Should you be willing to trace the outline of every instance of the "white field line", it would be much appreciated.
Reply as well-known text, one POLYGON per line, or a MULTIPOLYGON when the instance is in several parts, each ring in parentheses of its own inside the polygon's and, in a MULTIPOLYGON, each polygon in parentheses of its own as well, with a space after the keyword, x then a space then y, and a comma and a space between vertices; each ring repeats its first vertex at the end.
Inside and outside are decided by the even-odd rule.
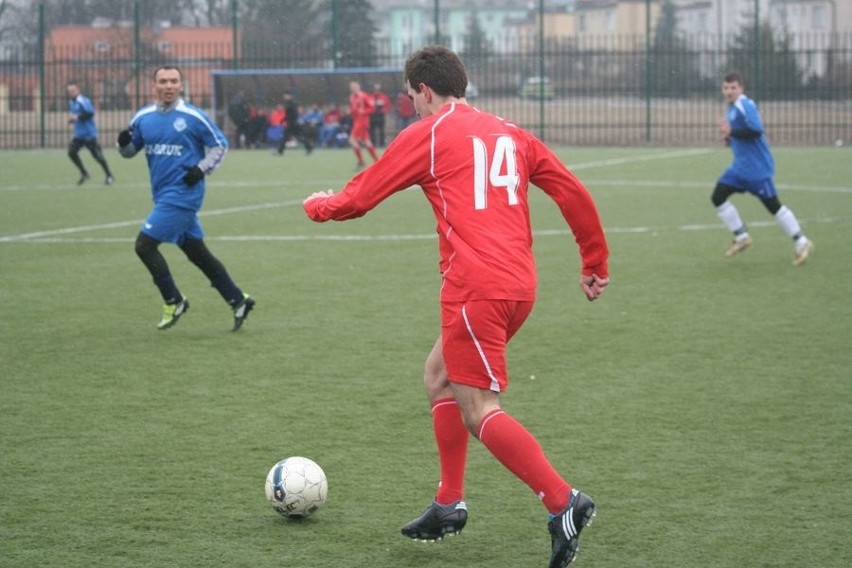
MULTIPOLYGON (((360 235, 271 235, 205 236, 205 241, 228 242, 300 242, 315 241, 338 242, 365 242, 434 240, 437 235, 433 232, 414 234, 360 235)), ((38 244, 94 244, 131 243, 135 241, 135 237, 70 237, 46 236, 23 239, 0 238, 0 242, 12 242, 38 244)), ((689 224, 672 228, 640 226, 634 227, 607 227, 604 232, 609 235, 618 234, 654 234, 671 230, 682 231, 719 231, 725 228, 719 223, 712 224, 689 224)), ((547 229, 533 232, 534 237, 569 236, 573 234, 567 229, 547 229)), ((836 217, 832 218, 801 219, 802 224, 824 224, 849 222, 849 218, 836 217)), ((750 228, 778 226, 775 221, 754 221, 749 223, 750 228)))
MULTIPOLYGON (((140 225, 143 220, 130 220, 110 223, 72 227, 5 236, 0 237, 0 242, 83 243, 131 242, 136 238, 63 238, 62 235, 140 225)), ((421 235, 334 235, 318 236, 296 235, 235 236, 204 237, 208 240, 225 241, 338 241, 411 240, 432 239, 436 236, 432 233, 421 235)), ((581 163, 568 166, 572 171, 623 164, 706 154, 713 151, 708 149, 690 149, 581 163)), ((617 180, 596 180, 586 185, 601 185, 629 187, 709 187, 705 182, 692 182, 617 180)), ((199 213, 200 217, 215 216, 252 211, 296 206, 302 203, 302 199, 292 200, 203 211, 199 213)), ((783 189, 845 193, 852 193, 852 187, 815 187, 778 185, 783 189)), ((222 184, 218 187, 275 186, 286 186, 286 183, 268 181, 256 183, 246 181, 222 184)), ((606 228, 607 233, 649 233, 660 229, 648 227, 627 227, 623 228, 606 228)), ((719 224, 706 225, 684 225, 679 230, 702 230, 719 229, 719 224)), ((571 233, 567 229, 533 232, 538 236, 563 235, 571 233)), ((751 222, 750 226, 771 226, 774 222, 751 222)), ((819 222, 835 222, 842 219, 820 219, 819 222)), ((15 189, 20 186, 7 187, 1 190, 15 189)))

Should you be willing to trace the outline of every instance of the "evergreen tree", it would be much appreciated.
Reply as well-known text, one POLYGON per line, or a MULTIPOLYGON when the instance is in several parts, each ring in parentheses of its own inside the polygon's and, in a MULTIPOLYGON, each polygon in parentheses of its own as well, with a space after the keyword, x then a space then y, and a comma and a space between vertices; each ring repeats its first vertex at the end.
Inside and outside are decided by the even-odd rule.
POLYGON ((377 27, 373 19, 374 8, 369 0, 322 0, 323 12, 328 15, 324 27, 325 31, 324 38, 325 51, 333 57, 335 67, 369 67, 377 65, 377 50, 375 40, 377 27))
POLYGON ((697 70, 696 55, 690 51, 686 41, 677 31, 677 8, 670 0, 666 0, 661 7, 661 14, 656 27, 650 54, 650 88, 652 93, 658 96, 684 97, 700 84, 700 77, 697 70))
POLYGON ((473 72, 483 69, 486 65, 493 52, 491 41, 487 36, 479 21, 478 12, 474 10, 470 16, 470 24, 468 29, 468 33, 464 35, 464 46, 460 54, 469 72, 473 72))
POLYGON ((252 65, 264 67, 313 67, 322 50, 322 42, 326 34, 319 19, 320 5, 314 0, 243 0, 245 10, 239 17, 243 43, 243 58, 251 60, 252 65))
POLYGON ((722 74, 736 70, 741 73, 749 91, 754 96, 763 99, 801 98, 803 91, 803 73, 798 64, 791 48, 791 38, 786 31, 778 37, 768 22, 758 25, 757 36, 753 26, 744 26, 733 39, 726 52, 727 56, 722 74))

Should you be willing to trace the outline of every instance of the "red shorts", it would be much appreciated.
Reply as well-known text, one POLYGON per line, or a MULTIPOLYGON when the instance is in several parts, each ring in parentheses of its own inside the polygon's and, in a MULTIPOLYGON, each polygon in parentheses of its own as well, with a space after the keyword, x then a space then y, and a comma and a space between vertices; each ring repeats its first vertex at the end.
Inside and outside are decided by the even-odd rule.
POLYGON ((449 381, 496 392, 504 392, 508 384, 506 357, 506 347, 509 341, 520 328, 531 312, 535 302, 529 301, 487 300, 474 300, 465 302, 441 302, 441 325, 442 351, 449 381))
POLYGON ((354 121, 351 129, 350 136, 356 140, 361 141, 366 141, 370 140, 369 125, 369 118, 365 117, 364 119, 359 119, 354 121))

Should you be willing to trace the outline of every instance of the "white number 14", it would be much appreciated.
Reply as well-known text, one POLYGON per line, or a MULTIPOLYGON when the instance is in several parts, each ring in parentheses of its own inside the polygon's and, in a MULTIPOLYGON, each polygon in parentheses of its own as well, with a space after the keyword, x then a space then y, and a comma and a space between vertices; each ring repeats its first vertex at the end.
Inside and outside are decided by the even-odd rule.
POLYGON ((487 196, 489 187, 507 189, 508 205, 518 205, 517 191, 519 182, 517 171, 514 142, 510 136, 498 136, 496 140, 493 157, 488 168, 488 150, 484 141, 477 137, 473 137, 474 173, 474 203, 476 211, 487 208, 487 196))

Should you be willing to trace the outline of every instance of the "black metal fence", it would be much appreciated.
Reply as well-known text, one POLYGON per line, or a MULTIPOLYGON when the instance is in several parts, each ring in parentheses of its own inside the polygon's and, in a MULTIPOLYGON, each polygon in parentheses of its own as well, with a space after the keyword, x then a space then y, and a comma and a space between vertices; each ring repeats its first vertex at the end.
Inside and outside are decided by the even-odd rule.
MULTIPOLYGON (((827 145, 852 140, 852 35, 827 35, 799 39, 795 48, 788 43, 739 45, 737 38, 708 36, 683 39, 667 45, 647 36, 609 37, 540 41, 462 51, 471 83, 469 97, 474 105, 514 120, 553 144, 584 145, 706 145, 719 143, 716 125, 724 110, 719 87, 724 73, 736 69, 744 74, 747 92, 759 101, 772 142, 781 145, 827 145)), ((65 83, 73 78, 94 102, 102 141, 111 141, 137 108, 149 100, 151 70, 165 61, 183 68, 188 99, 215 115, 227 132, 233 131, 224 108, 236 89, 244 91, 260 112, 271 112, 285 89, 294 92, 302 104, 346 105, 346 93, 328 80, 375 69, 401 71, 405 56, 418 47, 374 40, 363 46, 363 54, 349 60, 366 64, 361 67, 340 67, 337 54, 321 44, 283 48, 236 31, 225 42, 170 45, 153 40, 141 42, 132 30, 116 28, 114 43, 99 51, 90 45, 60 48, 43 39, 37 47, 0 62, 0 148, 64 147, 69 139, 65 83), (236 71, 223 80, 213 81, 222 71, 236 71)), ((382 85, 392 95, 400 90, 401 83, 382 85)), ((387 125, 390 137, 396 132, 394 119, 387 125)))

